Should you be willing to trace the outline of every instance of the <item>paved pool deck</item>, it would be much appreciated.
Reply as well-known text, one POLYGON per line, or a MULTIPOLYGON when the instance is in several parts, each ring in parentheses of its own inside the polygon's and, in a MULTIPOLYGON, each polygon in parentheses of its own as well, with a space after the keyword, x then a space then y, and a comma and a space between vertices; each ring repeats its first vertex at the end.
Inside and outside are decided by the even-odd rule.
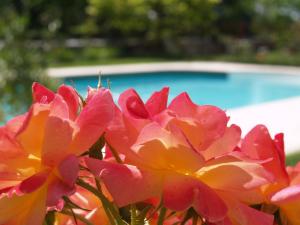
MULTIPOLYGON (((258 73, 283 74, 300 76, 300 67, 280 66, 250 64, 217 62, 169 62, 167 63, 156 63, 134 64, 116 65, 92 66, 76 67, 54 68, 48 69, 48 74, 52 77, 56 77, 61 78, 65 77, 88 76, 98 74, 120 75, 128 73, 155 72, 174 71, 190 71, 195 72, 199 71, 227 73, 238 73, 242 72, 249 73, 258 73)), ((283 132, 285 136, 285 141, 286 153, 288 154, 300 151, 300 96, 298 97, 288 98, 250 106, 228 110, 228 114, 230 117, 230 122, 238 124, 242 129, 244 135, 253 127, 257 124, 265 124, 269 129, 271 134, 274 135, 277 133, 283 132)))

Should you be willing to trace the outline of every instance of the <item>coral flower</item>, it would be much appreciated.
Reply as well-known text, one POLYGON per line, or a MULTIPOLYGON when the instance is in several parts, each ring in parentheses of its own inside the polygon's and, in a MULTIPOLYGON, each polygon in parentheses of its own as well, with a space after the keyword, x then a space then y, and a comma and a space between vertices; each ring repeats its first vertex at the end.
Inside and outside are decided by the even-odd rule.
POLYGON ((288 171, 290 179, 290 185, 287 187, 280 190, 272 196, 271 201, 274 204, 279 207, 280 213, 280 217, 282 221, 282 224, 287 225, 296 225, 300 224, 300 219, 299 215, 300 211, 300 163, 299 163, 294 167, 287 167, 287 171, 288 171))
MULTIPOLYGON (((270 176, 260 164, 249 160, 240 153, 233 151, 240 139, 240 129, 236 126, 227 127, 228 119, 224 111, 212 106, 196 106, 189 98, 187 94, 183 93, 174 99, 170 105, 163 110, 159 110, 153 115, 141 113, 140 107, 130 107, 133 112, 128 113, 129 98, 123 98, 120 104, 121 110, 117 110, 114 121, 107 129, 106 137, 109 144, 116 150, 125 156, 124 164, 120 164, 109 161, 101 161, 94 159, 86 159, 87 165, 95 175, 101 177, 118 206, 123 206, 153 197, 162 197, 165 206, 171 210, 182 211, 192 207, 211 224, 219 224, 259 225, 263 224, 270 225, 274 222, 271 216, 255 210, 246 205, 255 204, 262 202, 262 197, 258 190, 260 186, 269 182, 270 176), (136 114, 145 116, 137 117, 136 114)), ((158 99, 156 104, 161 105, 158 99)))
POLYGON ((241 151, 249 157, 253 159, 260 160, 267 160, 267 162, 263 163, 264 168, 271 173, 274 174, 274 181, 263 186, 262 191, 265 197, 265 202, 269 203, 271 195, 272 195, 277 191, 289 185, 289 177, 285 167, 285 154, 284 149, 283 134, 277 134, 273 140, 270 135, 267 128, 263 125, 257 125, 247 134, 242 142, 241 147, 241 151))
POLYGON ((62 208, 61 196, 73 194, 75 190, 74 186, 79 168, 77 156, 81 154, 89 148, 102 134, 107 124, 113 118, 113 101, 109 90, 101 89, 94 91, 90 90, 86 104, 79 114, 80 102, 78 96, 73 88, 63 85, 54 93, 36 82, 33 86, 33 93, 34 103, 27 114, 18 117, 9 122, 4 127, 0 127, 0 194, 0 224, 11 225, 41 225, 47 208, 62 208))
MULTIPOLYGON (((70 195, 70 200, 78 206, 82 208, 83 209, 75 209, 73 210, 76 215, 79 215, 83 217, 87 220, 96 225, 107 225, 109 224, 109 220, 102 205, 100 200, 93 194, 84 189, 78 187, 76 193, 71 196, 70 195)), ((57 214, 56 219, 56 225, 72 225, 76 224, 74 221, 74 219, 69 216, 61 214, 57 214)), ((78 225, 85 225, 85 223, 77 219, 77 224, 78 225)))

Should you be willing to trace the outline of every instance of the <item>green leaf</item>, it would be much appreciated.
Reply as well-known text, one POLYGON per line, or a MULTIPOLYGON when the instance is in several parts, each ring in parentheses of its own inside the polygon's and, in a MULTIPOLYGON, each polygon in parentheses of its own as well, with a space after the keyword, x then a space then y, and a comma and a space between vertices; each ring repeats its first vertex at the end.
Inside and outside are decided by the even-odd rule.
POLYGON ((54 225, 55 223, 55 211, 49 211, 46 215, 45 217, 44 224, 47 225, 54 225))
POLYGON ((89 153, 88 153, 91 158, 95 158, 101 160, 103 159, 103 156, 101 151, 105 144, 105 142, 104 135, 102 135, 93 146, 89 149, 89 153))

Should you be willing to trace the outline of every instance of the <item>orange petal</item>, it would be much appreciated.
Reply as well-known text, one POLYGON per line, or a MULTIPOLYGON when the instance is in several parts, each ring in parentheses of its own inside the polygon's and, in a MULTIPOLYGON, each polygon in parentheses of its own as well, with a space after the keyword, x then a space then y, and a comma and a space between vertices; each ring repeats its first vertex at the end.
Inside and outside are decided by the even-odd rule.
POLYGON ((50 108, 49 110, 49 105, 45 105, 37 103, 33 104, 24 122, 24 123, 20 129, 17 134, 17 139, 27 153, 28 154, 34 155, 35 157, 40 158, 41 156, 41 152, 44 136, 44 128, 49 114, 50 108))
POLYGON ((198 170, 203 164, 203 159, 201 155, 197 152, 192 149, 181 136, 175 136, 175 133, 172 133, 162 128, 156 123, 151 123, 144 128, 141 132, 136 142, 132 147, 132 148, 137 154, 140 159, 140 163, 148 166, 152 168, 161 169, 165 169, 179 172, 184 173, 189 173, 198 170))
POLYGON ((237 126, 235 125, 230 126, 232 127, 227 128, 224 135, 219 139, 218 139, 204 151, 202 153, 207 160, 224 155, 227 153, 232 152, 234 149, 238 144, 240 140, 241 133, 241 129, 237 126))
POLYGON ((262 185, 270 182, 274 177, 264 169, 259 163, 243 161, 231 156, 224 156, 219 158, 208 161, 197 173, 198 177, 209 186, 219 190, 225 190, 240 191, 247 190, 260 187, 262 185))
POLYGON ((45 132, 42 151, 42 160, 43 164, 50 166, 55 166, 60 162, 69 154, 68 147, 72 141, 73 129, 70 123, 70 121, 61 119, 62 118, 50 116, 47 121, 45 125, 45 132))
POLYGON ((0 224, 11 225, 40 225, 43 223, 44 217, 46 213, 46 194, 47 190, 44 186, 36 191, 31 193, 20 196, 15 195, 9 198, 5 196, 0 197, 0 224))
POLYGON ((194 147, 200 151, 204 150, 211 145, 214 141, 223 136, 224 132, 225 132, 228 119, 224 111, 214 106, 205 105, 203 106, 199 106, 193 103, 189 97, 187 93, 182 93, 173 100, 170 104, 168 108, 176 113, 177 119, 171 121, 181 128, 194 147))

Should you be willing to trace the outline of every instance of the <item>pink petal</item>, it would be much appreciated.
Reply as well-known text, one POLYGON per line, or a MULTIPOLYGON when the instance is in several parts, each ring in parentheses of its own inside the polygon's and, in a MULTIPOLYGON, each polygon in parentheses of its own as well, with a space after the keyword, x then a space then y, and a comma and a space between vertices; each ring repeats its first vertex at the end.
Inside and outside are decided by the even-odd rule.
POLYGON ((48 207, 54 207, 58 206, 61 202, 61 198, 64 196, 68 196, 73 194, 74 192, 75 194, 75 186, 70 186, 67 184, 58 179, 54 179, 48 186, 48 191, 46 203, 48 207))
POLYGON ((56 95, 52 102, 50 104, 50 116, 54 116, 59 117, 63 119, 69 119, 69 109, 67 104, 61 96, 57 95, 56 95))
POLYGON ((150 115, 152 117, 158 114, 164 110, 166 109, 168 100, 169 89, 168 87, 164 87, 163 89, 157 92, 154 92, 150 98, 149 98, 145 104, 146 109, 150 115))
POLYGON ((203 183, 197 180, 187 176, 177 175, 167 175, 164 188, 163 199, 165 206, 173 210, 178 211, 185 210, 192 206, 193 206, 196 211, 206 219, 211 222, 215 222, 220 221, 224 219, 227 213, 227 208, 225 204, 219 196, 211 189, 203 183))
POLYGON ((79 102, 79 98, 76 92, 72 87, 64 85, 61 85, 58 90, 58 94, 63 97, 63 98, 67 104, 69 109, 69 116, 71 120, 75 120, 76 119, 80 104, 79 102))
POLYGON ((276 148, 278 152, 282 166, 284 167, 285 165, 286 155, 285 157, 284 138, 284 134, 282 133, 280 133, 275 135, 274 143, 276 146, 276 148))
POLYGON ((272 139, 266 127, 262 125, 258 125, 252 129, 245 137, 242 143, 241 151, 253 159, 266 160, 264 159, 272 158, 273 160, 264 164, 264 167, 269 171, 273 173, 276 177, 278 182, 285 184, 289 183, 288 182, 288 176, 285 167, 285 163, 283 163, 283 159, 282 155, 283 153, 283 149, 278 149, 277 146, 279 147, 283 145, 282 143, 275 142, 272 139))
POLYGON ((75 183, 78 176, 79 168, 79 162, 77 157, 73 155, 69 155, 59 164, 58 169, 62 178, 63 181, 71 187, 74 186, 75 183))
POLYGON ((47 170, 45 170, 38 173, 37 173, 23 181, 21 183, 18 188, 23 193, 30 193, 36 190, 42 186, 46 181, 48 177, 49 173, 49 171, 47 170))
POLYGON ((106 127, 112 119, 114 114, 114 105, 112 97, 110 91, 106 89, 99 89, 96 94, 92 97, 76 119, 76 123, 79 128, 78 132, 76 135, 71 148, 73 153, 80 154, 85 151, 95 143, 102 134, 106 128, 106 127))
POLYGON ((105 134, 105 138, 109 145, 113 147, 117 152, 125 154, 129 151, 130 151, 130 147, 134 142, 138 134, 135 128, 132 127, 130 123, 127 123, 118 107, 116 105, 115 107, 115 111, 113 119, 109 124, 106 130, 105 134))
POLYGON ((224 135, 219 139, 218 139, 204 151, 202 153, 207 160, 212 158, 221 156, 225 154, 233 151, 237 145, 239 143, 241 134, 241 130, 238 126, 234 125, 230 126, 232 127, 227 128, 224 135))
POLYGON ((48 89, 44 86, 36 82, 34 82, 32 86, 32 89, 34 102, 45 103, 49 103, 54 99, 55 95, 55 93, 48 89))
POLYGON ((58 117, 56 117, 50 116, 47 121, 47 122, 45 126, 45 134, 43 143, 42 154, 42 160, 43 164, 50 166, 55 166, 59 163, 65 158, 68 153, 68 147, 70 144, 72 140, 73 129, 69 121, 68 120, 64 120, 58 117))
POLYGON ((160 194, 162 186, 162 175, 157 172, 152 172, 145 170, 141 170, 134 166, 103 161, 98 160, 90 158, 87 158, 86 161, 88 167, 95 175, 100 177, 109 191, 116 203, 120 207, 133 203, 145 200, 149 198, 157 196, 160 194))
POLYGON ((189 96, 186 92, 183 92, 172 100, 173 101, 169 104, 168 109, 169 109, 176 112, 177 115, 184 117, 190 116, 194 116, 197 110, 197 105, 193 103, 189 96))
POLYGON ((7 127, 0 127, 0 162, 8 159, 15 158, 17 157, 26 155, 26 154, 18 143, 12 136, 11 132, 10 132, 5 128, 7 127))
POLYGON ((174 99, 170 104, 168 108, 173 111, 177 115, 177 119, 170 122, 175 122, 177 126, 179 126, 196 149, 200 151, 204 150, 211 145, 214 141, 223 136, 226 129, 228 119, 224 111, 214 106, 205 105, 203 106, 199 106, 193 103, 187 94, 188 93, 182 93, 174 99))
POLYGON ((276 193, 272 196, 271 201, 276 204, 284 204, 295 201, 300 201, 300 184, 296 185, 294 185, 283 189, 276 193))
POLYGON ((125 91, 120 95, 118 102, 123 112, 126 116, 130 116, 136 119, 145 119, 149 118, 149 116, 148 111, 147 111, 143 102, 137 93, 134 89, 129 89, 125 91))
POLYGON ((8 121, 6 125, 5 126, 8 130, 14 134, 16 134, 22 126, 27 116, 27 113, 24 114, 20 115, 19 115, 8 121))
POLYGON ((240 203, 238 203, 237 206, 230 205, 235 212, 231 213, 235 215, 235 220, 239 222, 239 224, 248 225, 273 225, 274 220, 274 216, 257 210, 250 207, 244 204, 240 203))

